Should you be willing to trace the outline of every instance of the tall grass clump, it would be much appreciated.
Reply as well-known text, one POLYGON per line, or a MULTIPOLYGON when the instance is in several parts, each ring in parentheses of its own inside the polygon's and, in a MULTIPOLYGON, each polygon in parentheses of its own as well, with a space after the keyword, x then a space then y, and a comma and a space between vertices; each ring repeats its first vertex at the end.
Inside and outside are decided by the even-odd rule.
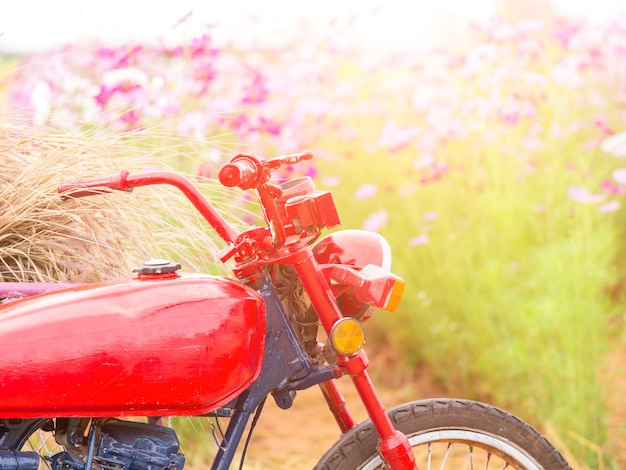
MULTIPOLYGON (((57 191, 60 182, 117 173, 123 169, 138 170, 155 167, 168 168, 139 144, 143 138, 138 134, 81 137, 64 132, 34 126, 6 114, 0 116, 0 165, 3 169, 0 175, 0 281, 44 281, 89 282, 122 276, 130 276, 131 268, 150 258, 168 258, 182 263, 188 271, 220 272, 216 252, 221 246, 208 223, 200 218, 182 193, 163 187, 140 188, 133 193, 116 193, 63 201, 57 191)), ((234 210, 234 197, 225 197, 223 188, 205 181, 200 186, 228 218, 234 210)))

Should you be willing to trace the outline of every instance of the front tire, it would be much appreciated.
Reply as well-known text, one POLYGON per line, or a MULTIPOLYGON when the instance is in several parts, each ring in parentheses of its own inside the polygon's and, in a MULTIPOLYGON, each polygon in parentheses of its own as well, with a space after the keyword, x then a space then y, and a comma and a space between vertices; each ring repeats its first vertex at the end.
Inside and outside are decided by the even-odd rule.
MULTIPOLYGON (((431 399, 412 402, 391 409, 388 413, 395 428, 406 434, 416 456, 419 470, 468 468, 495 469, 509 468, 531 470, 547 470, 572 469, 557 449, 533 427, 507 412, 495 407, 474 401, 455 399, 431 399)), ((316 466, 315 470, 369 470, 386 468, 377 451, 378 435, 371 421, 366 421, 348 432, 323 456, 316 466)))

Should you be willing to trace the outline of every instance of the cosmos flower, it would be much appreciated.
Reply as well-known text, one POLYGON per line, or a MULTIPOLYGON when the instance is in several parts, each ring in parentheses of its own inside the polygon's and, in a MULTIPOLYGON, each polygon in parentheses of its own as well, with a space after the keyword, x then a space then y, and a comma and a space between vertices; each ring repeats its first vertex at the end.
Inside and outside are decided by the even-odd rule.
POLYGON ((373 212, 367 217, 363 223, 363 229, 369 231, 375 232, 379 232, 387 223, 388 217, 388 212, 384 209, 380 209, 380 210, 373 212))

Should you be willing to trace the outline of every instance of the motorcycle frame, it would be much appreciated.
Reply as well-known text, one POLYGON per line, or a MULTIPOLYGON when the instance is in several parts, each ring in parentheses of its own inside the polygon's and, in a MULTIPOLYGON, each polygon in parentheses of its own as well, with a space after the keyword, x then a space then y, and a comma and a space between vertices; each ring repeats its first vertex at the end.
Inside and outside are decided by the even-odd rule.
POLYGON ((230 415, 228 426, 221 442, 218 447, 218 452, 212 465, 212 470, 226 470, 230 467, 251 415, 259 411, 259 407, 270 393, 280 408, 287 409, 291 407, 297 390, 303 390, 319 384, 330 383, 334 384, 333 379, 341 377, 343 373, 337 365, 323 365, 313 362, 304 352, 269 277, 263 275, 254 286, 263 297, 266 304, 266 343, 260 376, 243 393, 228 406, 217 412, 218 417, 222 413, 230 415), (278 362, 281 366, 275 367, 278 362))

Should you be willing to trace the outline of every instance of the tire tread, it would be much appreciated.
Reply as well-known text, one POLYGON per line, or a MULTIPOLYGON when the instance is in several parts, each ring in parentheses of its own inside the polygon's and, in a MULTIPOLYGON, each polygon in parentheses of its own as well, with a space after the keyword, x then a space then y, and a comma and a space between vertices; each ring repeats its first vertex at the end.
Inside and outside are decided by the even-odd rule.
MULTIPOLYGON (((396 428, 408 434, 431 429, 446 427, 467 428, 495 435, 514 444, 528 453, 546 470, 572 470, 570 466, 559 451, 535 428, 514 415, 497 407, 476 401, 460 399, 427 399, 404 404, 388 411, 391 420, 396 428)), ((378 436, 369 419, 346 433, 329 449, 316 466, 314 470, 354 470, 372 457, 376 452, 378 436)))

